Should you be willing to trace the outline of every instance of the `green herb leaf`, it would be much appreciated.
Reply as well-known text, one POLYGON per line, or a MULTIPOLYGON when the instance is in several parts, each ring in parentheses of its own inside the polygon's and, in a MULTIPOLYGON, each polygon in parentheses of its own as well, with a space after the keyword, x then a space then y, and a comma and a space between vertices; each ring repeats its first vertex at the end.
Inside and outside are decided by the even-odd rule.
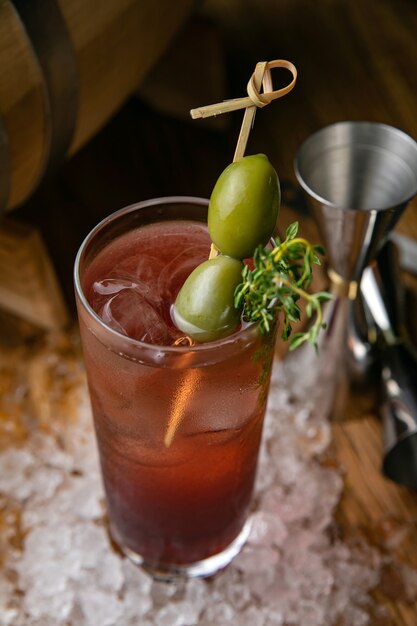
POLYGON ((308 341, 308 334, 306 333, 298 333, 293 336, 293 337, 290 342, 289 346, 289 350, 292 351, 294 350, 307 341, 308 341))
POLYGON ((295 238, 298 232, 298 226, 299 226, 298 222, 293 222, 295 223, 290 224, 287 229, 286 232, 286 242, 295 238))
POLYGON ((324 249, 321 245, 317 245, 317 244, 313 246, 314 251, 318 254, 322 256, 326 256, 324 255, 326 254, 324 249))
POLYGON ((307 341, 317 348, 317 340, 319 332, 324 327, 321 304, 333 298, 329 292, 320 292, 311 295, 307 290, 313 278, 312 265, 321 263, 318 254, 324 254, 323 247, 311 244, 306 240, 298 236, 298 221, 287 227, 285 241, 275 240, 273 250, 260 246, 254 252, 252 270, 247 265, 242 273, 242 282, 235 290, 235 306, 243 308, 243 318, 248 321, 258 322, 262 331, 267 332, 273 319, 281 311, 283 315, 282 339, 289 340, 292 330, 291 324, 300 321, 301 311, 297 301, 301 298, 306 299, 306 313, 309 318, 315 315, 312 325, 306 332, 294 334, 290 342, 290 351, 307 341))
POLYGON ((327 292, 319 292, 315 294, 315 297, 321 302, 332 300, 334 297, 331 293, 327 292))

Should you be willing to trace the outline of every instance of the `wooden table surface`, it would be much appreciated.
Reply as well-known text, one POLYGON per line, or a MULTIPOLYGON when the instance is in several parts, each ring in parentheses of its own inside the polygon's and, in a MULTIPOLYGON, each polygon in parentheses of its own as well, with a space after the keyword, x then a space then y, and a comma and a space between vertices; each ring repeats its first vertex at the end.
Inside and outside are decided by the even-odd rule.
MULTIPOLYGON (((286 194, 298 194, 292 163, 298 146, 310 133, 325 125, 342 120, 366 120, 384 122, 397 127, 417 138, 417 4, 412 0, 296 0, 231 1, 227 4, 214 0, 203 5, 205 14, 214 21, 222 38, 227 82, 225 97, 245 96, 245 85, 257 61, 285 57, 295 63, 299 72, 298 84, 292 94, 258 112, 248 150, 266 152, 278 170, 286 194)), ((156 111, 139 99, 130 102, 102 132, 51 179, 44 184, 30 201, 12 214, 15 219, 32 222, 40 227, 56 264, 68 301, 72 302, 71 269, 75 251, 83 236, 100 217, 121 206, 143 198, 174 193, 207 196, 217 175, 231 159, 241 119, 240 113, 232 115, 226 129, 218 130, 202 123, 173 119, 156 111)), ((385 479, 381 474, 382 438, 378 414, 371 412, 358 419, 333 424, 333 444, 335 457, 345 468, 345 491, 336 517, 345 536, 363 537, 399 561, 417 568, 417 494, 385 479)), ((415 626, 417 622, 416 597, 408 597, 396 578, 395 567, 386 570, 376 600, 388 608, 391 624, 398 626, 415 626)), ((417 240, 417 202, 415 198, 409 205, 397 227, 400 232, 417 240)), ((407 275, 409 306, 409 332, 416 338, 417 280, 407 275)), ((315 227, 305 218, 307 230, 315 227)), ((200 65, 200 79, 206 69, 200 65)), ((196 101, 195 106, 210 104, 196 101)))

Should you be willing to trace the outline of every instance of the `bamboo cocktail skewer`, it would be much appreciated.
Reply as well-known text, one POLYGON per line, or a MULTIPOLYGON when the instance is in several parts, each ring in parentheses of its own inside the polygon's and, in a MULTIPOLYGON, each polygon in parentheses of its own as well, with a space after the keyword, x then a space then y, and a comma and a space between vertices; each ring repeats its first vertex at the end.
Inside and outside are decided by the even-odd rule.
MULTIPOLYGON (((284 60, 276 60, 269 62, 258 62, 247 86, 247 97, 227 101, 194 109, 190 113, 193 119, 209 117, 244 108, 245 111, 234 155, 233 162, 237 161, 244 156, 250 132, 253 125, 257 107, 262 108, 274 100, 288 94, 293 88, 297 78, 297 70, 291 62, 284 60), (281 89, 273 91, 272 87, 271 68, 283 68, 289 70, 293 76, 290 83, 281 89), (262 86, 263 92, 259 93, 262 86)), ((184 376, 178 387, 169 418, 164 438, 165 447, 170 447, 176 432, 182 420, 187 404, 197 386, 200 376, 199 368, 190 368, 184 376)), ((216 257, 220 253, 212 242, 209 259, 216 257)))
POLYGON ((227 100, 223 102, 193 109, 190 112, 192 119, 204 118, 244 108, 248 108, 253 106, 262 108, 274 100, 283 96, 290 92, 294 87, 297 77, 297 71, 295 66, 290 62, 286 60, 276 60, 268 62, 260 62, 256 65, 255 70, 250 79, 247 86, 247 90, 248 96, 242 98, 227 100), (275 68, 283 68, 289 70, 293 77, 291 82, 280 90, 272 91, 272 82, 270 70, 275 68), (263 94, 259 91, 263 83, 263 94), (260 75, 260 81, 255 81, 260 75))
MULTIPOLYGON (((204 118, 211 116, 245 107, 245 112, 236 147, 233 162, 237 161, 244 156, 249 135, 254 123, 256 108, 265 106, 274 100, 283 96, 290 92, 294 86, 297 78, 297 71, 294 65, 288 61, 284 60, 277 60, 269 62, 260 62, 256 65, 255 70, 250 79, 247 86, 248 97, 228 101, 191 110, 191 116, 193 119, 204 118), (287 69, 291 72, 293 77, 291 82, 280 90, 273 91, 271 73, 271 68, 283 68, 287 69), (259 93, 262 86, 263 88, 263 93, 259 93)), ((212 242, 209 258, 214 258, 219 252, 212 242)))

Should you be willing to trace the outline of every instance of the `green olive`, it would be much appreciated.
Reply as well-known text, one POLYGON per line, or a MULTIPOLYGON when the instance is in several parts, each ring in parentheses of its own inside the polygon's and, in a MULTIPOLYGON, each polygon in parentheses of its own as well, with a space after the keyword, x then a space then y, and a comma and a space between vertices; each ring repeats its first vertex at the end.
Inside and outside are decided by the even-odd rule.
POLYGON ((277 173, 267 158, 263 153, 244 157, 230 164, 221 174, 214 188, 210 199, 208 217, 208 228, 212 241, 223 254, 239 259, 250 258, 258 244, 266 244, 273 233, 278 215, 280 203, 280 188, 277 173))
POLYGON ((173 311, 174 320, 178 328, 193 339, 200 342, 211 341, 224 337, 232 333, 240 323, 240 311, 234 307, 234 294, 236 286, 242 281, 242 273, 243 265, 241 261, 225 256, 218 256, 204 262, 193 270, 185 282, 177 296, 173 311))

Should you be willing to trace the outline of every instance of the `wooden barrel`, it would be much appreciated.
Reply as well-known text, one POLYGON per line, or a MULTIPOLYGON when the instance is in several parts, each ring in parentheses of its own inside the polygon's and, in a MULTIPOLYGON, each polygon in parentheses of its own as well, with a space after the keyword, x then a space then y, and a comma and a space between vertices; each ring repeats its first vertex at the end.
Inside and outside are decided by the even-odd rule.
POLYGON ((131 93, 166 48, 190 12, 194 0, 48 0, 0 0, 0 211, 16 207, 28 198, 47 171, 56 165, 67 155, 71 155, 99 130, 131 93))

